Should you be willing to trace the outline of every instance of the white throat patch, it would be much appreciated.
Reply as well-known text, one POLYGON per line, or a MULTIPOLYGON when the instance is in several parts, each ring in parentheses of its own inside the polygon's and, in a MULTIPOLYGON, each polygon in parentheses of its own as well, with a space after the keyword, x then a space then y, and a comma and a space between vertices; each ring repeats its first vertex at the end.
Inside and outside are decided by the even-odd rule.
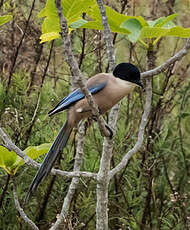
POLYGON ((119 86, 125 88, 135 88, 133 87, 138 86, 136 84, 128 81, 123 80, 119 78, 116 78, 116 81, 119 86))

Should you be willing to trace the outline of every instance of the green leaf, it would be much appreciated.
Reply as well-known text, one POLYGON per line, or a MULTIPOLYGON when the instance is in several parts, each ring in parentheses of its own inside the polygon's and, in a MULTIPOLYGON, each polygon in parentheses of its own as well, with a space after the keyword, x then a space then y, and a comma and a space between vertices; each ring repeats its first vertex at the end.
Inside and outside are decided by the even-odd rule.
POLYGON ((184 112, 179 115, 182 119, 187 117, 190 116, 190 113, 184 112))
POLYGON ((136 42, 139 38, 141 31, 142 27, 141 23, 136 19, 134 18, 132 19, 128 19, 128 20, 123 22, 120 26, 122 28, 124 28, 130 31, 132 33, 128 35, 129 40, 132 42, 136 42))
POLYGON ((171 28, 175 26, 176 25, 172 22, 171 21, 178 15, 176 14, 172 14, 167 17, 165 18, 164 16, 165 19, 161 22, 155 25, 158 27, 160 27, 171 28))
POLYGON ((173 26, 172 27, 176 25, 172 22, 171 21, 178 15, 176 14, 171 14, 173 15, 169 15, 168 17, 161 17, 153 21, 148 21, 148 25, 151 27, 163 27, 163 26, 167 28, 172 28, 169 26, 173 26))
POLYGON ((157 27, 148 27, 146 26, 142 28, 140 37, 141 39, 150 38, 154 38, 164 36, 168 33, 169 30, 165 28, 157 27))
MULTIPOLYGON (((128 17, 117 12, 111 8, 107 6, 106 7, 106 13, 108 18, 108 22, 111 30, 113 32, 127 34, 131 33, 126 29, 120 28, 120 25, 123 20, 126 20, 125 17, 128 17)), ((99 9, 98 6, 97 9, 100 15, 99 9)))
MULTIPOLYGON (((117 12, 111 8, 107 6, 105 6, 106 8, 106 12, 108 20, 109 25, 112 32, 120 33, 125 34, 130 34, 130 31, 124 27, 121 26, 122 23, 130 19, 134 19, 138 21, 139 22, 141 26, 147 26, 148 24, 144 19, 143 17, 139 16, 129 16, 121 14, 117 12)), ((98 7, 95 7, 89 11, 87 11, 87 13, 93 20, 94 21, 90 21, 82 26, 81 28, 84 28, 101 30, 103 29, 102 24, 100 12, 98 7)))
POLYGON ((41 155, 42 155, 48 152, 49 148, 50 148, 52 143, 46 143, 42 144, 38 146, 31 146, 27 147, 24 151, 30 158, 34 159, 41 155))
POLYGON ((60 29, 59 21, 57 17, 53 18, 55 17, 48 17, 46 18, 45 18, 43 23, 42 26, 42 35, 46 33, 52 33, 50 32, 57 33, 59 34, 61 30, 60 29))
POLYGON ((39 12, 38 17, 51 17, 49 18, 57 17, 57 13, 55 5, 55 2, 50 0, 47 0, 46 3, 45 7, 39 12))
POLYGON ((141 33, 140 37, 141 39, 148 38, 155 38, 165 36, 173 36, 177 37, 188 38, 190 35, 190 28, 185 28, 178 26, 176 26, 170 29, 158 27, 143 27, 142 31, 141 29, 141 33))
POLYGON ((171 21, 168 22, 161 27, 163 28, 167 28, 168 29, 172 28, 176 26, 175 23, 174 23, 171 21))
POLYGON ((151 20, 147 21, 149 26, 151 27, 155 27, 156 26, 160 24, 158 23, 162 23, 165 19, 165 17, 161 17, 153 21, 151 20))
POLYGON ((10 151, 6 148, 4 146, 0 146, 0 167, 2 168, 8 173, 12 175, 14 174, 13 170, 14 168, 17 156, 15 152, 14 151, 10 151))
MULTIPOLYGON (((106 7, 106 12, 108 19, 108 23, 112 32, 120 33, 124 34, 128 34, 130 33, 127 29, 123 28, 120 28, 120 24, 124 21, 130 18, 130 17, 119 13, 107 6, 106 7)), ((103 29, 101 17, 98 6, 96 4, 96 6, 86 11, 89 17, 92 18, 93 21, 88 21, 87 23, 80 27, 81 28, 86 28, 91 29, 102 30, 103 29)))
POLYGON ((79 20, 74 22, 69 25, 70 28, 76 28, 74 29, 79 28, 88 22, 89 21, 83 20, 85 19, 81 19, 79 20))
POLYGON ((6 15, 4 16, 0 16, 0 26, 10 21, 10 19, 11 21, 13 16, 11 15, 6 15))
MULTIPOLYGON (((153 43, 154 46, 158 40, 162 37, 167 36, 172 36, 177 37, 188 38, 190 35, 190 28, 184 28, 179 26, 175 26, 173 27, 172 25, 167 28, 163 27, 159 27, 155 26, 156 27, 150 27, 146 26, 142 28, 140 36, 140 39, 153 38, 155 38, 155 41, 153 43), (168 28, 171 27, 173 28, 168 28)), ((174 15, 173 16, 174 18, 174 15)))
MULTIPOLYGON (((124 15, 119 13, 107 6, 106 7, 106 12, 108 19, 109 26, 112 32, 129 35, 128 37, 131 42, 135 42, 139 40, 142 43, 147 47, 149 46, 143 39, 154 39, 154 41, 150 41, 154 46, 160 38, 164 36, 174 36, 186 38, 190 36, 190 28, 183 28, 175 25, 172 21, 178 14, 173 14, 166 17, 161 17, 153 21, 145 21, 144 17, 138 16, 130 16, 124 15)), ((95 0, 62 0, 61 3, 62 3, 63 13, 67 20, 70 29, 83 28, 101 30, 103 29, 101 17, 97 4, 95 0), (85 20, 81 17, 84 12, 87 14, 90 21, 85 20)), ((50 0, 47 0, 45 8, 39 13, 39 17, 45 17, 44 21, 42 25, 42 34, 41 38, 42 42, 49 41, 60 37, 60 28, 58 16, 54 1, 50 0)))
POLYGON ((100 21, 90 21, 86 23, 79 28, 83 28, 92 29, 99 30, 103 30, 103 27, 100 21))
MULTIPOLYGON (((51 143, 44 143, 46 144, 42 144, 38 146, 31 146, 27 147, 24 151, 28 157, 29 156, 32 159, 34 159, 38 157, 47 153, 51 145, 51 143)), ((16 161, 16 163, 19 167, 24 164, 24 160, 22 158, 18 157, 16 161)))
MULTIPOLYGON (((47 0, 46 3, 45 8, 42 9, 38 16, 41 17, 45 17, 44 21, 42 25, 42 34, 41 38, 43 43, 44 42, 49 41, 59 37, 58 35, 60 31, 59 19, 57 13, 56 7, 55 6, 55 2, 51 0, 47 0)), ((63 10, 63 13, 67 20, 69 26, 73 23, 77 21, 80 21, 79 26, 81 26, 82 19, 81 17, 82 13, 87 11, 90 7, 92 7, 96 4, 95 0, 87 0, 89 1, 83 0, 62 0, 61 2, 63 10)), ((76 22, 75 27, 77 24, 76 22)))
MULTIPOLYGON (((24 164, 24 160, 20 157, 13 151, 9 151, 8 149, 2 146, 0 146, 0 167, 4 169, 7 173, 11 175, 15 175, 19 167, 24 164)), ((23 151, 32 159, 34 159, 48 152, 49 148, 50 148, 51 144, 47 143, 36 146, 32 146, 28 147, 23 151)))
POLYGON ((188 38, 190 35, 190 28, 185 28, 178 26, 171 28, 167 34, 167 36, 172 36, 177 37, 188 38))
MULTIPOLYGON (((69 28, 84 28, 101 30, 103 29, 102 25, 101 16, 97 4, 95 0, 88 0, 90 1, 82 0, 62 0, 63 13, 67 20, 69 28), (87 21, 81 18, 82 14, 84 12, 88 15, 91 21, 87 21)), ((59 21, 54 1, 50 0, 47 0, 45 8, 39 13, 39 17, 45 17, 44 21, 42 25, 42 37, 41 35, 42 42, 49 41, 59 37, 58 35, 60 31, 59 21)), ((137 20, 138 26, 147 26, 148 24, 143 17, 139 16, 138 17, 134 16, 127 16, 119 13, 107 6, 106 7, 106 12, 108 19, 108 21, 111 31, 124 34, 130 34, 130 31, 124 27, 119 27, 123 22, 128 20, 133 19, 137 20)), ((134 28, 135 33, 129 37, 132 41, 137 39, 137 35, 139 32, 137 27, 136 31, 134 28)))
POLYGON ((173 14, 166 17, 161 17, 153 21, 148 21, 148 25, 150 26, 144 26, 141 31, 141 33, 139 37, 140 39, 138 40, 142 41, 144 39, 150 39, 155 38, 155 39, 152 44, 153 45, 155 45, 160 38, 164 36, 172 36, 187 37, 189 36, 189 32, 188 29, 184 30, 184 28, 180 27, 181 29, 182 30, 178 33, 179 28, 175 26, 175 25, 172 21, 177 15, 178 14, 173 14))
POLYGON ((41 42, 41 43, 44 42, 50 41, 56 39, 60 37, 60 34, 57 32, 48 32, 50 33, 45 33, 40 36, 41 42))

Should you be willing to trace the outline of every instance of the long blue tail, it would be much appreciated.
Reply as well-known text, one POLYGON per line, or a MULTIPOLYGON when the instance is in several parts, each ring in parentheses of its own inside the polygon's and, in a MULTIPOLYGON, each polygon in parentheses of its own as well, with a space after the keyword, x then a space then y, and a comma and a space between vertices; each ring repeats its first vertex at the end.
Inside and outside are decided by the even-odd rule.
POLYGON ((43 161, 34 178, 31 184, 25 199, 25 202, 27 202, 30 196, 34 193, 41 181, 42 181, 47 177, 50 172, 57 157, 60 151, 64 150, 63 149, 66 145, 71 133, 72 129, 72 128, 67 125, 67 120, 59 132, 56 138, 50 148, 43 161))

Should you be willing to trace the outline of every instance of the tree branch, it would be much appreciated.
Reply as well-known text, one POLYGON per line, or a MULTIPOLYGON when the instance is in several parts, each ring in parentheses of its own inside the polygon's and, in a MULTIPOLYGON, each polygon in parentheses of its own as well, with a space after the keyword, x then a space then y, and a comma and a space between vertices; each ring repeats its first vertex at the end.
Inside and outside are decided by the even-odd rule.
POLYGON ((138 138, 136 143, 132 149, 128 151, 127 155, 126 153, 122 160, 116 167, 111 170, 110 169, 109 176, 109 180, 118 172, 126 166, 129 160, 132 156, 134 154, 140 149, 143 143, 144 135, 145 128, 148 121, 148 117, 150 113, 152 96, 152 85, 151 81, 147 81, 146 84, 146 98, 144 112, 142 116, 140 125, 138 134, 138 138))
POLYGON ((4 132, 0 126, 0 138, 2 139, 8 150, 12 150, 19 156, 23 159, 26 164, 36 167, 39 167, 39 164, 34 161, 30 158, 21 150, 14 144, 4 132))
POLYGON ((84 81, 84 78, 79 68, 76 60, 72 52, 72 48, 70 38, 68 35, 68 30, 67 21, 64 15, 63 16, 63 12, 61 4, 61 0, 55 0, 55 4, 56 6, 60 24, 61 32, 61 37, 63 41, 63 50, 66 61, 71 71, 73 79, 73 83, 78 85, 85 96, 91 108, 92 112, 93 115, 97 117, 98 124, 102 135, 108 137, 110 136, 110 132, 108 130, 105 126, 105 122, 103 118, 99 113, 98 107, 95 103, 91 94, 88 90, 84 81))
MULTIPOLYGON (((101 158, 99 170, 97 176, 97 193, 96 214, 96 229, 99 230, 107 230, 108 228, 108 192, 109 180, 108 175, 110 168, 110 164, 112 156, 113 144, 113 140, 104 139, 102 156, 101 158)), ((106 13, 106 9, 104 5, 102 0, 97 0, 97 3, 100 11, 103 28, 103 34, 104 40, 106 43, 106 49, 109 65, 109 70, 112 72, 116 64, 115 62, 115 58, 113 44, 112 34, 108 23, 108 19, 106 13)), ((114 131, 116 127, 117 117, 118 117, 119 105, 116 105, 111 111, 109 117, 109 124, 114 131)))
MULTIPOLYGON (((81 123, 78 130, 78 140, 76 154, 75 156, 74 169, 73 171, 76 172, 80 171, 80 170, 82 163, 84 150, 83 148, 84 144, 85 130, 85 124, 83 123, 81 123)), ((70 184, 68 192, 64 200, 63 209, 62 207, 62 212, 64 216, 68 214, 69 209, 71 201, 79 182, 79 178, 75 178, 77 177, 73 178, 71 184, 70 184)))
POLYGON ((31 229, 38 230, 39 230, 39 229, 32 220, 28 218, 24 211, 21 207, 19 202, 16 190, 17 190, 16 185, 14 179, 13 180, 13 194, 15 205, 15 206, 21 217, 31 228, 31 229))
MULTIPOLYGON (((41 164, 38 163, 33 160, 29 157, 13 143, 9 138, 4 132, 1 127, 0 129, 0 137, 6 145, 7 149, 12 150, 19 156, 23 159, 25 163, 29 165, 34 167, 39 168, 41 164)), ((69 172, 56 169, 52 169, 51 172, 52 175, 58 175, 70 178, 75 177, 86 177, 91 178, 95 180, 97 179, 97 174, 95 173, 87 172, 83 171, 69 172)))
POLYGON ((112 34, 108 23, 108 19, 106 13, 106 9, 104 5, 102 0, 97 0, 97 3, 101 14, 101 18, 103 27, 103 36, 104 40, 106 43, 106 49, 109 65, 109 69, 111 73, 115 67, 116 64, 115 59, 113 43, 112 34))
MULTIPOLYGON (((110 179, 118 172, 127 165, 127 164, 129 160, 132 156, 134 154, 141 148, 143 142, 144 136, 144 132, 148 119, 147 121, 150 112, 150 108, 151 98, 152 96, 149 91, 150 91, 150 89, 146 89, 146 100, 144 112, 142 117, 139 129, 138 138, 136 143, 133 148, 126 153, 121 162, 114 168, 109 172, 109 179, 110 179)), ((162 72, 177 61, 181 59, 186 55, 190 48, 190 38, 188 38, 184 47, 173 56, 160 66, 148 71, 141 73, 141 77, 144 78, 151 77, 162 72)))
POLYGON ((12 54, 13 59, 11 65, 10 73, 9 73, 7 86, 6 90, 6 94, 8 93, 9 87, 11 83, 13 72, 14 74, 14 70, 17 58, 23 42, 26 35, 27 30, 29 25, 30 19, 35 6, 35 1, 37 0, 33 0, 31 8, 29 14, 28 19, 26 21, 23 33, 19 43, 15 51, 13 56, 12 54))
MULTIPOLYGON (((77 188, 79 182, 79 178, 75 178, 77 177, 73 178, 68 190, 67 194, 64 199, 64 201, 61 212, 58 216, 57 220, 53 226, 52 226, 51 230, 55 230, 59 228, 60 224, 62 224, 66 217, 67 217, 68 213, 71 203, 73 196, 77 188)), ((78 138, 77 151, 75 156, 74 167, 74 172, 79 172, 82 164, 83 153, 83 149, 85 133, 85 127, 83 122, 79 127, 78 132, 78 138)))
POLYGON ((91 178, 95 180, 97 180, 97 174, 95 173, 88 172, 84 171, 81 171, 69 172, 56 169, 53 169, 52 171, 52 175, 59 175, 61 176, 70 178, 75 177, 84 177, 91 178))
POLYGON ((187 54, 190 48, 190 39, 189 37, 186 41, 186 42, 183 48, 179 51, 173 56, 164 63, 161 65, 151 70, 141 73, 141 77, 144 78, 153 76, 158 74, 162 72, 168 68, 169 66, 173 64, 177 61, 181 60, 183 56, 184 57, 187 54))
MULTIPOLYGON (((186 43, 184 47, 173 56, 164 63, 154 69, 141 73, 141 76, 144 78, 148 77, 153 76, 163 71, 168 68, 171 64, 173 64, 177 61, 178 61, 183 57, 186 55, 190 48, 190 38, 188 38, 186 43)), ((34 167, 40 167, 40 164, 39 164, 30 158, 12 142, 4 132, 0 126, 0 136, 1 138, 4 142, 7 148, 14 151, 15 153, 23 159, 25 163, 34 167)), ((96 179, 96 175, 95 173, 83 172, 67 172, 59 170, 52 169, 52 174, 57 174, 62 176, 73 177, 81 177, 79 176, 87 177, 91 177, 94 179, 96 179)), ((110 175, 111 177, 113 172, 114 174, 115 169, 112 169, 110 173, 110 175)), ((115 108, 116 112, 118 108, 116 107, 115 107, 113 109, 112 107, 112 112, 115 108)), ((112 126, 113 126, 113 122, 109 122, 110 127, 112 123, 112 126)), ((140 129, 139 132, 141 130, 141 126, 140 125, 140 129)), ((136 145, 133 147, 136 148, 136 145)), ((109 119, 110 121, 112 120, 110 119, 109 119)), ((111 128, 115 129, 114 128, 114 127, 111 128)), ((111 112, 110 115, 111 117, 111 112)), ((134 149, 130 150, 131 151, 134 149)))

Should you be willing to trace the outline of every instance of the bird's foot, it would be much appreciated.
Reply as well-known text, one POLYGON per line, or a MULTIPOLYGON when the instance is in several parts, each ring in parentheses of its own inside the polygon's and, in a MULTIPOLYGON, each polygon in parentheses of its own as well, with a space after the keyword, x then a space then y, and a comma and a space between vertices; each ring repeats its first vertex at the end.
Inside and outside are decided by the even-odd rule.
MULTIPOLYGON (((97 117, 94 115, 92 115, 91 117, 96 123, 97 121, 97 117)), ((99 107, 98 108, 100 116, 102 113, 99 107)))
MULTIPOLYGON (((106 128, 110 134, 109 136, 110 140, 111 140, 113 136, 113 132, 111 128, 106 124, 105 125, 106 128)), ((92 116, 92 119, 97 122, 97 117, 96 116, 92 116)))
POLYGON ((91 116, 92 120, 95 120, 93 121, 97 122, 97 117, 93 115, 91 116))
MULTIPOLYGON (((106 124, 105 125, 105 126, 110 134, 109 136, 110 140, 111 140, 113 136, 113 132, 111 128, 106 124)), ((96 122, 97 122, 97 117, 93 115, 92 116, 91 118, 96 122)), ((101 110, 100 109, 99 107, 99 113, 102 114, 101 110)))
POLYGON ((105 125, 105 126, 109 132, 111 134, 109 135, 110 141, 113 137, 113 132, 111 128, 107 125, 105 125))

